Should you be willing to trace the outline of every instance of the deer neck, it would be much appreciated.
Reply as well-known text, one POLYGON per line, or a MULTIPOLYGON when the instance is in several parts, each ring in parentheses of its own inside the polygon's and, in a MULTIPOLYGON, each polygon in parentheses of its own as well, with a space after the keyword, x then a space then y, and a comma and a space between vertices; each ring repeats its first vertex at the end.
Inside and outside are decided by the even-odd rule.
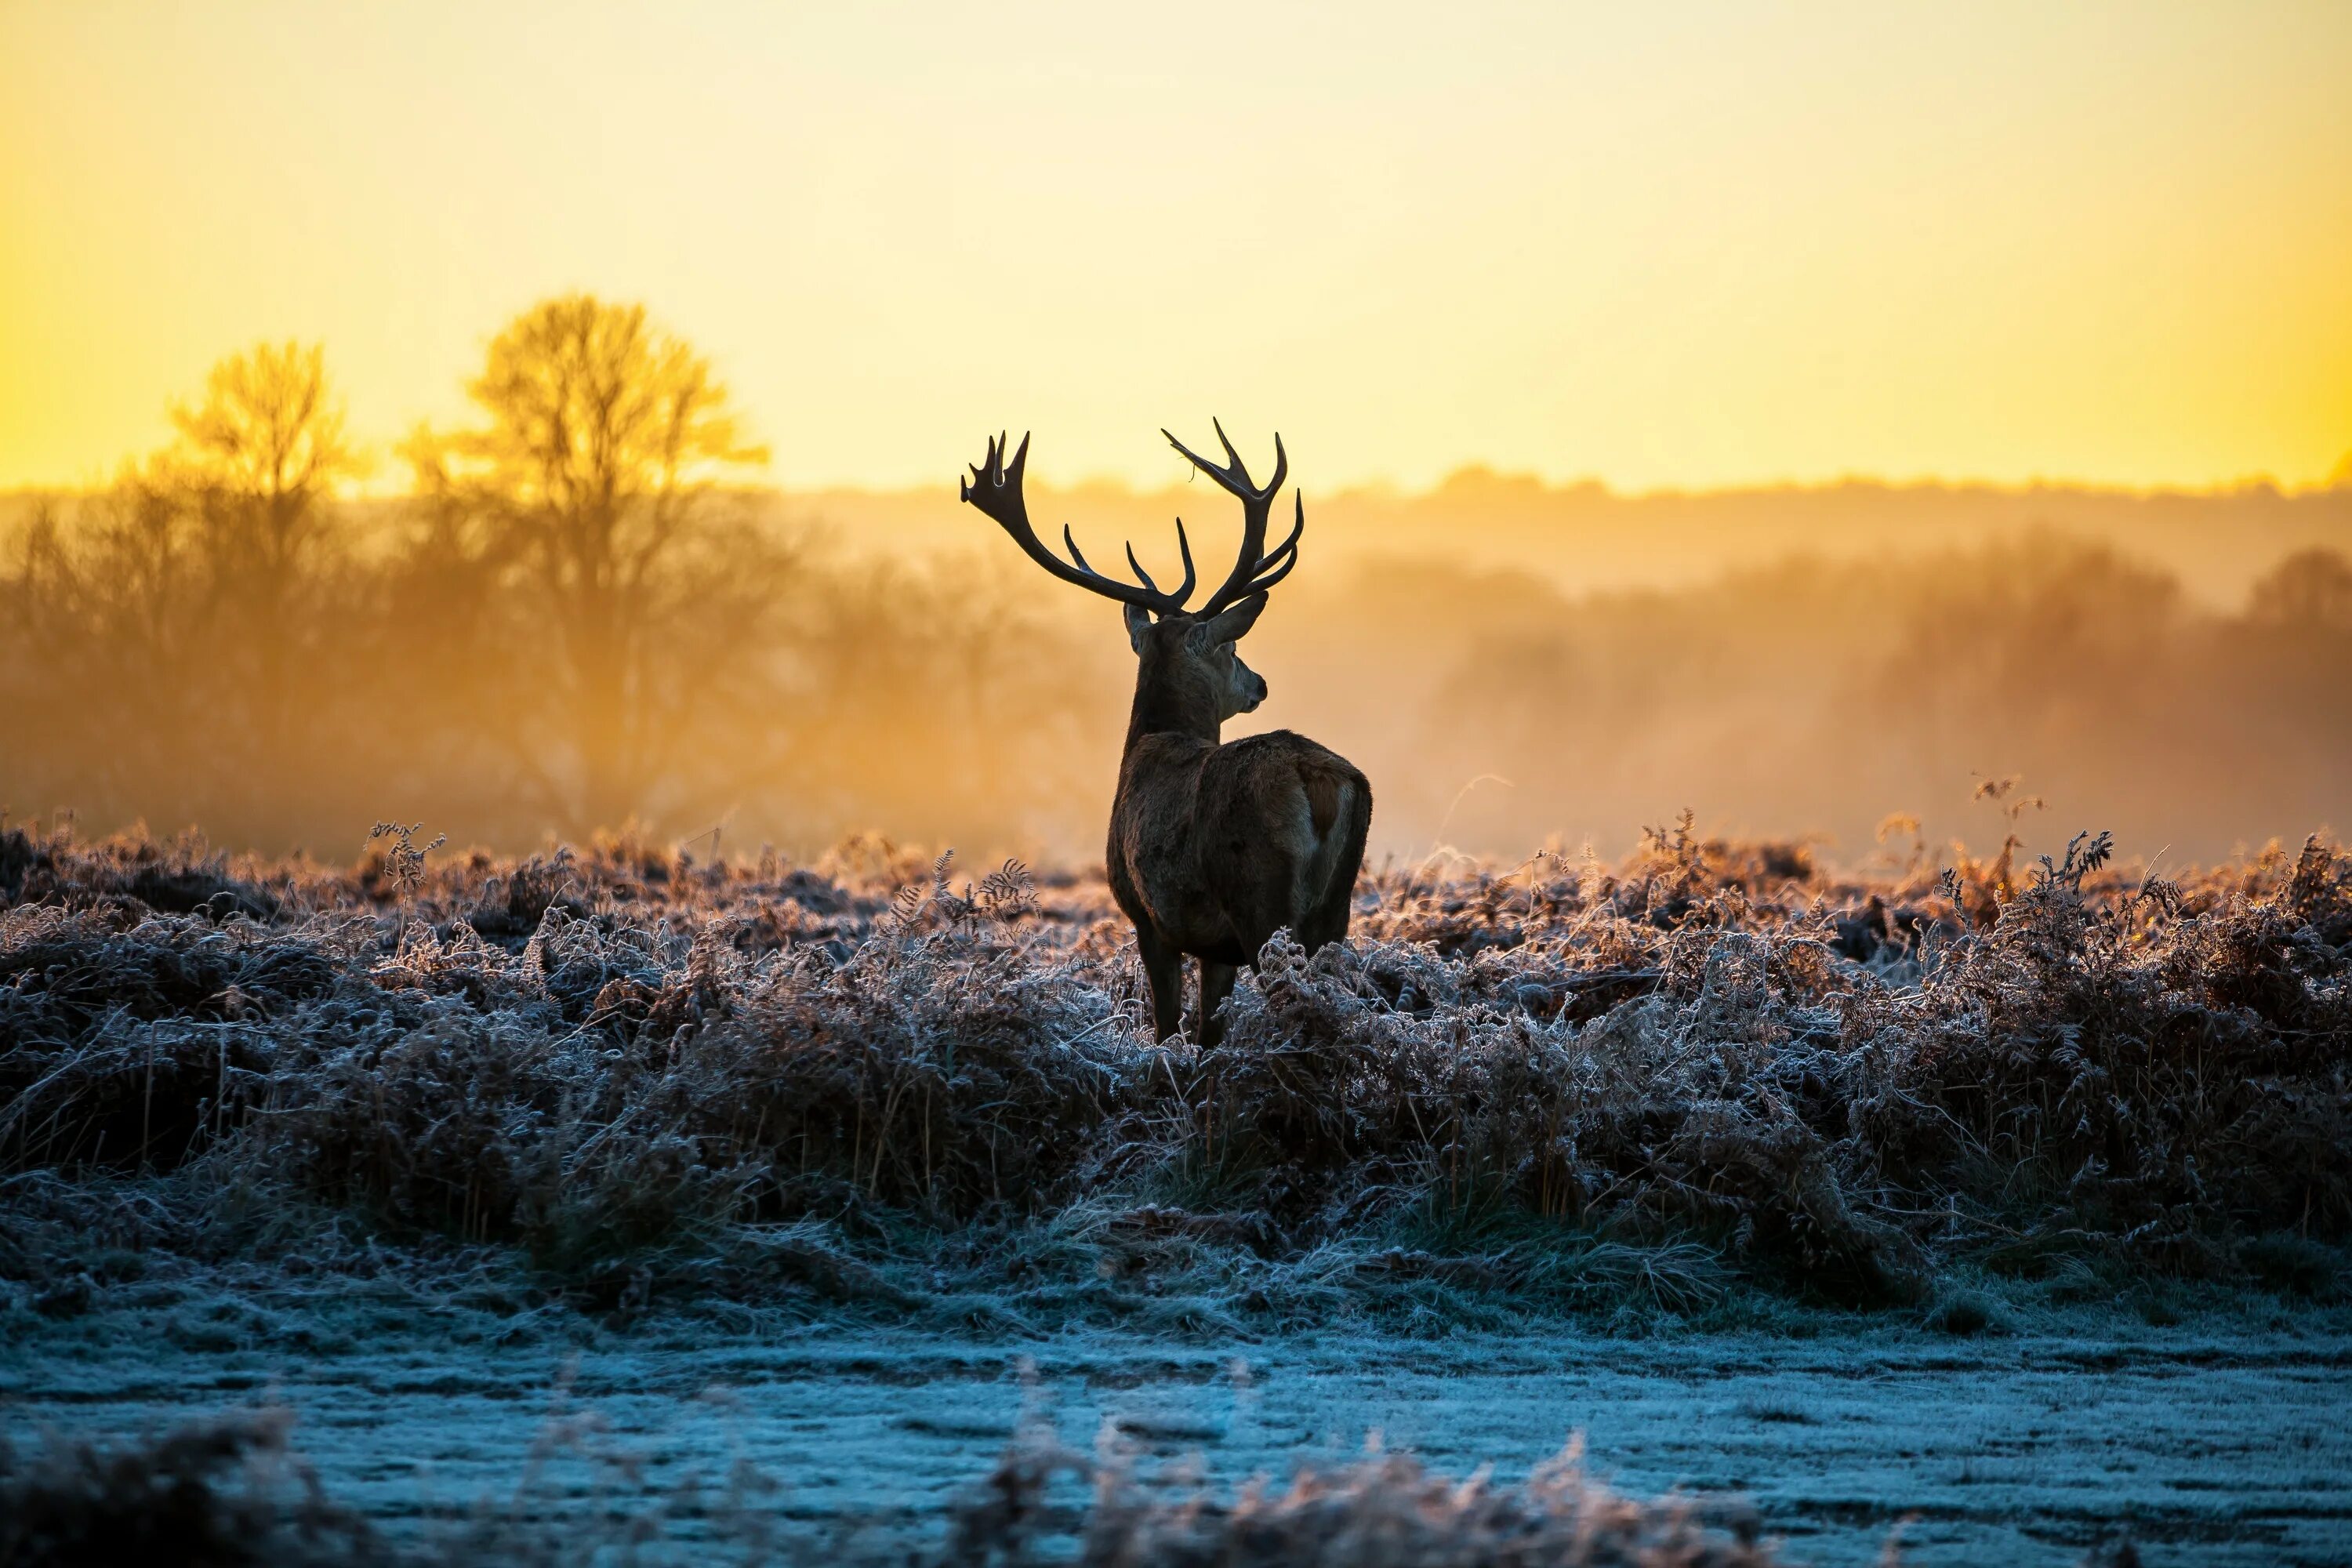
POLYGON ((1147 658, 1139 670, 1125 748, 1130 752, 1147 736, 1173 733, 1197 739, 1213 746, 1219 743, 1222 720, 1214 695, 1203 686, 1200 689, 1173 672, 1155 668, 1157 661, 1147 658))

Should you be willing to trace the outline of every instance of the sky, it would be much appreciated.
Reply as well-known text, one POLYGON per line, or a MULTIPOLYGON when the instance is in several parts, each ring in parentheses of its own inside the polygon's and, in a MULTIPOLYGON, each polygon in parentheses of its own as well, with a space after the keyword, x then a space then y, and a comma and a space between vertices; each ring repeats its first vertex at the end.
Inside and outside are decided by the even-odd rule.
POLYGON ((2177 486, 2323 480, 2352 447, 2352 4, 1381 5, 347 5, 0 0, 0 486, 95 482, 168 434, 167 402, 196 393, 211 361, 261 338, 322 340, 359 436, 386 448, 416 420, 462 417, 462 384, 500 322, 545 294, 578 289, 641 301, 718 363, 787 488, 943 484, 998 426, 1035 429, 1038 474, 1160 486, 1184 477, 1158 428, 1204 438, 1212 413, 1255 456, 1278 427, 1309 490, 1376 481, 1420 489, 1465 463, 1638 489, 1886 477, 2177 486))

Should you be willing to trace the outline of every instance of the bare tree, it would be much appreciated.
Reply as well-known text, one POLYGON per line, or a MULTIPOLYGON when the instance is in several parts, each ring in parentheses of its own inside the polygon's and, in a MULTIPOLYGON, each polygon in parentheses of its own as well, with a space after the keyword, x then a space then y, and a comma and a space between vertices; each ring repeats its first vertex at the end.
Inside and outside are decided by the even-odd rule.
POLYGON ((488 570, 518 574, 534 589, 550 658, 530 672, 554 697, 555 749, 526 745, 523 763, 571 827, 586 828, 649 809, 661 777, 689 723, 699 681, 721 678, 731 639, 747 636, 761 610, 740 587, 777 576, 757 534, 731 523, 712 502, 722 479, 766 462, 766 450, 747 439, 727 390, 690 345, 649 323, 645 309, 580 294, 545 300, 518 316, 490 344, 483 371, 467 388, 481 417, 471 428, 449 433, 420 431, 404 448, 446 551, 460 534, 488 570))
POLYGON ((347 440, 344 416, 326 374, 322 346, 260 343, 212 367, 202 400, 173 408, 177 439, 125 484, 145 493, 144 504, 184 516, 193 526, 192 548, 222 636, 215 655, 229 659, 252 684, 245 706, 254 750, 263 758, 283 759, 289 746, 296 670, 310 638, 326 629, 310 598, 328 587, 338 562, 331 505, 334 484, 362 471, 361 458, 347 440))
POLYGON ((320 658, 338 618, 324 612, 346 558, 333 528, 333 485, 358 470, 318 347, 260 344, 215 364, 200 400, 173 407, 174 441, 131 465, 107 491, 47 506, 16 542, 7 575, 14 631, 42 674, 16 697, 51 736, 44 787, 101 810, 204 814, 213 826, 236 832, 247 815, 238 797, 262 765, 284 771, 319 739, 294 731, 331 680, 320 658))
POLYGON ((2288 555, 2254 584, 2249 597, 2248 618, 2257 625, 2305 632, 2352 632, 2352 562, 2337 552, 2315 545, 2288 555))

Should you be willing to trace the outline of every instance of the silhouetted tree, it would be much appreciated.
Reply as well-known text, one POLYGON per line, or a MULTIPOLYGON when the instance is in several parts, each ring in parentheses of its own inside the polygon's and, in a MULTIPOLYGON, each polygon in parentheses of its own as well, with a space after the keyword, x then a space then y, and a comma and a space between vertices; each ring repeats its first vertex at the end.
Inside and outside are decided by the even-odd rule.
POLYGON ((318 658, 336 630, 325 608, 343 555, 331 533, 331 486, 357 469, 318 347, 260 344, 215 365, 201 400, 174 406, 175 440, 124 471, 107 492, 44 510, 17 542, 9 585, 16 632, 42 673, 16 699, 50 734, 43 785, 59 799, 140 809, 152 796, 230 832, 244 826, 238 784, 305 748, 293 725, 330 679, 318 658))
POLYGON ((2309 632, 2352 632, 2352 563, 2335 550, 2313 546, 2287 556, 2255 584, 2249 597, 2248 616, 2256 625, 2309 632))
POLYGON ((481 422, 458 433, 419 432, 404 448, 437 532, 436 551, 470 555, 487 571, 518 573, 534 592, 545 633, 527 676, 550 689, 568 768, 533 767, 551 804, 577 828, 613 823, 647 808, 691 718, 687 710, 764 612, 742 587, 778 580, 768 542, 717 513, 710 501, 720 479, 765 462, 767 451, 746 438, 727 391, 690 345, 650 324, 644 309, 579 294, 546 300, 519 315, 490 344, 483 372, 467 385, 481 422))
POLYGON ((333 484, 362 470, 326 374, 322 346, 260 343, 212 367, 202 401, 173 407, 177 439, 130 482, 146 493, 146 502, 184 514, 193 523, 193 546, 221 636, 212 654, 239 666, 251 685, 246 706, 254 751, 263 757, 281 757, 289 746, 295 669, 312 638, 325 631, 315 597, 329 587, 336 553, 330 507, 333 484))

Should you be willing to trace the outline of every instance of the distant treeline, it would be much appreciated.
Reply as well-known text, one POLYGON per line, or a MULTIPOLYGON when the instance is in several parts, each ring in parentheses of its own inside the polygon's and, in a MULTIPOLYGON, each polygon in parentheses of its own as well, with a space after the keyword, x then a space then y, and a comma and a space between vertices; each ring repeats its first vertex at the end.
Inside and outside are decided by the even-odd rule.
MULTIPOLYGON (((1698 491, 1619 492, 1594 482, 1558 484, 1466 467, 1431 490, 1408 493, 1380 486, 1333 489, 1319 481, 1311 455, 1293 448, 1294 474, 1303 482, 1309 521, 1307 570, 1327 572, 1373 556, 1439 552, 1463 569, 1524 573, 1570 594, 1703 586, 1728 572, 1766 568, 1795 553, 1829 561, 1872 560, 1990 545, 2034 531, 2054 531, 2105 544, 2179 575, 2191 600, 2209 609, 2233 608, 2276 563, 2305 548, 2352 551, 2352 472, 2328 488, 2285 490, 2261 479, 2216 489, 2135 491, 2058 482, 2021 486, 1866 479, 1698 491)), ((1133 539, 1148 568, 1175 564, 1171 517, 1183 515, 1198 544, 1219 525, 1197 482, 1146 491, 1102 481, 1054 489, 1052 431, 1040 430, 1028 479, 1041 516, 1070 522, 1087 554, 1118 559, 1122 539, 1133 539)), ((985 523, 957 504, 950 481, 914 491, 787 490, 764 499, 764 516, 822 523, 846 546, 869 552, 966 550, 989 543, 985 523)))
POLYGON ((2078 827, 2112 827, 2128 855, 2215 859, 2233 846, 2352 822, 2352 563, 2324 548, 2282 560, 2230 611, 2202 608, 2173 576, 2106 547, 2053 533, 2031 533, 1954 552, 1836 564, 1801 557, 1679 590, 1569 597, 1524 579, 1454 574, 1431 560, 1370 569, 1262 632, 1259 667, 1285 670, 1316 658, 1309 710, 1371 773, 1391 832, 1424 852, 1441 840, 1482 852, 1523 855, 1551 834, 1612 853, 1685 805, 1706 824, 1770 836, 1822 835, 1836 858, 1937 852, 1942 840, 1999 841, 2021 801, 2014 826, 2035 848, 2054 847, 2078 827), (2008 778, 2022 783, 1979 805, 1979 790, 2008 778))
MULTIPOLYGON (((784 521, 751 482, 761 458, 704 360, 632 308, 572 296, 527 310, 490 344, 466 428, 418 431, 400 447, 397 499, 350 500, 357 463, 317 348, 264 346, 223 363, 198 400, 175 411, 177 437, 101 493, 31 500, 0 532, 0 797, 19 817, 71 808, 86 829, 198 825, 218 844, 350 857, 379 817, 511 849, 634 818, 665 837, 804 852, 859 829, 963 849, 1084 858, 1096 850, 1115 769, 1131 659, 1107 611, 1047 582, 946 499, 893 541, 784 521), (942 512, 969 548, 940 551, 942 512)), ((1969 798, 1979 780, 2021 775, 2027 838, 2087 824, 2116 828, 2126 852, 2212 858, 2237 842, 2352 824, 2352 577, 2335 506, 2253 495, 2263 533, 2164 511, 2146 547, 2046 529, 1955 527, 1940 547, 1900 491, 1874 522, 1865 489, 1843 496, 1814 556, 1760 562, 1756 535, 1724 536, 1720 565, 1594 577, 1671 585, 1583 590, 1559 565, 1561 495, 1494 480, 1426 499, 1492 528, 1375 527, 1373 500, 1309 510, 1307 555, 1250 643, 1274 693, 1259 718, 1316 734, 1368 769, 1378 797, 1374 852, 1424 856, 1440 844, 1517 858, 1549 839, 1612 852, 1687 805, 1709 826, 1831 837, 1841 857, 1865 855, 1890 812, 1921 813, 1929 837, 1999 837, 2008 824, 1969 798)), ((1047 499, 1097 529, 1158 498, 1108 506, 1085 490, 1047 499)), ((1719 519, 1686 525, 1686 545, 1723 533, 1719 519)))

